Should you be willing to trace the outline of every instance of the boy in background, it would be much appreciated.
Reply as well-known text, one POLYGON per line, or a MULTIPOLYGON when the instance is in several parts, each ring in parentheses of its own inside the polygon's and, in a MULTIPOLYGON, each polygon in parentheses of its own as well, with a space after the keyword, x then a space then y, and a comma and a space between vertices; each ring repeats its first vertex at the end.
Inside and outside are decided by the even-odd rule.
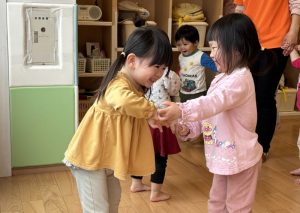
POLYGON ((185 102, 188 100, 196 98, 201 96, 206 95, 207 89, 206 82, 205 67, 214 72, 218 72, 217 71, 215 64, 211 58, 205 53, 198 49, 199 38, 199 34, 197 29, 193 26, 189 25, 182 25, 177 31, 175 35, 176 46, 180 52, 179 58, 181 87, 180 92, 180 98, 181 102, 185 102))

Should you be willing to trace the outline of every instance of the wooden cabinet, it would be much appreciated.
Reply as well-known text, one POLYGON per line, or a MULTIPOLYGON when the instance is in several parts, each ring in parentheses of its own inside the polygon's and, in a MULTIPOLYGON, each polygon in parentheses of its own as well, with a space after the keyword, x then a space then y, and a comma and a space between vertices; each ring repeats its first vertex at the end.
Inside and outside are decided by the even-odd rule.
MULTIPOLYGON (((123 49, 119 41, 119 47, 118 44, 118 32, 120 32, 120 25, 118 25, 118 3, 122 0, 77 0, 77 5, 93 5, 97 4, 101 9, 102 13, 102 18, 98 21, 78 21, 78 52, 86 54, 86 42, 99 42, 100 46, 105 52, 107 57, 111 59, 111 64, 114 61, 123 49)), ((154 21, 156 25, 167 33, 171 42, 172 34, 172 6, 185 2, 198 4, 202 5, 204 13, 207 19, 208 28, 220 17, 222 16, 223 10, 223 0, 188 0, 190 1, 182 0, 130 0, 133 2, 146 9, 150 12, 150 16, 147 20, 154 21)), ((94 91, 98 89, 101 82, 102 74, 82 72, 84 73, 78 73, 78 81, 79 91, 85 90, 94 91)), ((178 52, 176 47, 173 47, 174 56, 174 64, 172 68, 174 70, 178 69, 178 52)), ((205 46, 201 48, 204 51, 210 51, 209 47, 205 46)), ((82 115, 84 113, 78 112, 82 115)))
MULTIPOLYGON (((117 52, 116 51, 116 35, 116 21, 117 5, 116 0, 94 1, 96 0, 78 0, 77 3, 79 5, 94 5, 95 1, 100 8, 102 12, 102 18, 98 21, 86 21, 78 20, 78 52, 83 53, 86 57, 86 42, 99 42, 101 49, 103 49, 107 58, 114 60, 116 57, 117 52)), ((78 77, 101 77, 101 74, 98 75, 94 73, 80 73, 78 77)))
MULTIPOLYGON (((94 42, 99 43, 100 49, 104 51, 106 58, 110 59, 110 63, 111 62, 116 59, 117 55, 116 37, 117 31, 116 25, 117 23, 117 0, 77 0, 77 4, 78 6, 77 11, 79 11, 80 5, 96 5, 100 7, 102 15, 99 21, 78 20, 77 34, 78 44, 78 52, 83 54, 87 58, 86 49, 86 42, 94 42)), ((81 67, 80 59, 78 63, 77 71, 79 92, 78 111, 79 122, 80 122, 88 109, 92 104, 95 99, 98 89, 101 83, 101 80, 105 74, 105 72, 88 72, 87 65, 89 61, 85 59, 83 72, 79 72, 81 67)), ((104 67, 109 68, 109 65, 104 67)))
MULTIPOLYGON (((78 0, 77 5, 94 5, 96 2, 101 9, 103 14, 100 21, 78 21, 78 51, 85 53, 85 44, 89 41, 97 41, 105 51, 108 57, 110 57, 112 62, 116 59, 117 55, 124 49, 118 44, 118 33, 120 26, 118 23, 118 3, 122 0, 78 0)), ((166 32, 171 40, 172 32, 172 6, 185 2, 198 4, 202 5, 204 13, 207 19, 208 28, 220 17, 222 16, 223 10, 223 0, 168 0, 130 0, 136 3, 141 7, 146 8, 150 13, 150 17, 147 19, 157 23, 157 26, 166 32)), ((209 51, 209 47, 203 47, 203 51, 209 51)), ((86 74, 82 74, 78 77, 84 77, 89 76, 86 74)), ((176 52, 178 48, 174 47, 172 51, 176 52)))
MULTIPOLYGON (((171 40, 172 38, 172 7, 180 3, 188 2, 189 3, 193 3, 197 4, 202 5, 204 13, 207 19, 208 27, 213 23, 220 17, 222 16, 223 12, 223 0, 188 0, 190 1, 182 0, 163 0, 165 1, 157 0, 148 1, 144 0, 136 0, 135 2, 141 7, 146 8, 150 13, 150 17, 147 19, 156 22, 158 27, 159 27, 166 32, 171 40)), ((205 51, 209 51, 209 47, 200 48, 205 51)), ((174 46, 173 50, 175 53, 178 49, 174 46)), ((122 49, 122 47, 118 47, 119 53, 122 49)))
MULTIPOLYGON (((146 9, 150 12, 150 16, 148 20, 156 22, 158 27, 165 31, 168 35, 172 44, 172 30, 173 25, 172 20, 172 7, 180 3, 184 3, 185 2, 189 3, 193 3, 202 5, 203 11, 206 17, 206 21, 208 25, 206 32, 213 23, 222 16, 223 12, 223 0, 188 0, 190 1, 182 0, 153 0, 149 1, 143 0, 131 0, 137 3, 141 7, 146 9)), ((172 69, 174 70, 178 70, 178 60, 177 62, 179 52, 175 46, 173 48, 174 56, 174 61, 172 69)), ((210 49, 205 43, 204 47, 199 48, 203 51, 210 51, 210 49)), ((117 49, 118 54, 124 49, 119 45, 117 49)), ((117 25, 117 32, 120 32, 121 25, 117 25)))

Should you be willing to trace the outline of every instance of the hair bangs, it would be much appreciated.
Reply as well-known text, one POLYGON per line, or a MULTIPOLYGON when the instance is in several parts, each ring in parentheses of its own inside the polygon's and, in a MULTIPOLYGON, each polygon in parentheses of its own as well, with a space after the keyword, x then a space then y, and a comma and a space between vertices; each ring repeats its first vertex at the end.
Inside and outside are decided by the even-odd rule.
POLYGON ((163 38, 158 38, 154 40, 152 48, 149 51, 147 55, 151 56, 152 58, 150 65, 156 65, 154 64, 161 65, 167 65, 165 66, 170 67, 172 66, 173 58, 172 53, 172 49, 169 43, 166 43, 166 41, 162 39, 163 38))
POLYGON ((220 35, 222 31, 222 29, 218 26, 220 25, 214 25, 208 30, 206 39, 208 42, 211 41, 217 41, 215 42, 220 43, 220 37, 221 37, 220 35))
POLYGON ((150 55, 152 55, 152 59, 150 63, 150 65, 156 65, 154 64, 161 65, 166 65, 167 67, 171 67, 172 65, 173 58, 172 55, 172 50, 168 45, 160 44, 162 45, 157 45, 157 48, 153 47, 149 52, 151 52, 150 55))

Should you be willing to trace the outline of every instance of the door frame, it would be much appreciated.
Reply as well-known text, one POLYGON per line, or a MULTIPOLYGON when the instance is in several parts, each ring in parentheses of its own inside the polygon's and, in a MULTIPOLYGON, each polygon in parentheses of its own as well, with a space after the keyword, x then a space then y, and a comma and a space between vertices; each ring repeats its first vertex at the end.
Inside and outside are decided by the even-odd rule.
POLYGON ((9 98, 9 80, 8 57, 8 40, 7 35, 8 37, 7 28, 7 1, 0 1, 0 27, 3 31, 0 35, 0 163, 0 177, 11 176, 12 172, 11 161, 11 154, 10 133, 10 121, 9 98))

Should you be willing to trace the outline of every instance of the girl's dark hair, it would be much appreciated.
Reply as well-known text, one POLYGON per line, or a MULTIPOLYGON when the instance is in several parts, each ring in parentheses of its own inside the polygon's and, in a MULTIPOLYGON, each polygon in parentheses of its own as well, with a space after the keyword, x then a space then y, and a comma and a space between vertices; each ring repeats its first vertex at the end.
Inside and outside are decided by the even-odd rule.
POLYGON ((188 25, 183 25, 176 31, 175 36, 175 40, 176 42, 180 40, 184 39, 191 42, 191 43, 195 43, 195 42, 199 41, 199 35, 198 31, 194 26, 188 25))
POLYGON ((135 54, 138 58, 151 58, 149 66, 156 65, 164 65, 169 68, 171 67, 173 58, 172 55, 172 48, 168 37, 166 33, 157 27, 152 27, 148 26, 146 27, 140 27, 133 31, 133 32, 129 37, 122 52, 114 62, 111 66, 107 74, 102 81, 99 90, 98 98, 104 95, 107 87, 109 83, 116 75, 121 69, 125 63, 127 56, 131 53, 135 54))
POLYGON ((247 66, 251 69, 253 65, 261 51, 261 47, 259 41, 258 35, 254 24, 249 17, 243 14, 234 13, 225 16, 217 20, 210 28, 207 35, 207 41, 216 41, 218 44, 220 53, 222 56, 224 65, 226 66, 227 73, 231 73, 235 68, 247 66))

